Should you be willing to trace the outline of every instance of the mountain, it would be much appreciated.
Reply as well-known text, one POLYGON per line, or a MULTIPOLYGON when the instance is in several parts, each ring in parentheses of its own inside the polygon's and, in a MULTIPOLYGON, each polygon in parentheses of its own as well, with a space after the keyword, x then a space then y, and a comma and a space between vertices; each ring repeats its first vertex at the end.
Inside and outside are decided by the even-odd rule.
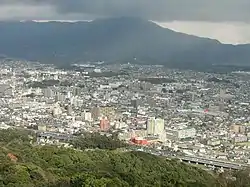
POLYGON ((44 23, 32 22, 0 22, 0 28, 1 32, 0 39, 0 53, 10 57, 21 58, 29 60, 36 60, 47 63, 64 64, 74 63, 80 61, 98 61, 98 60, 110 62, 129 62, 155 64, 163 64, 171 67, 192 68, 202 67, 204 68, 209 67, 213 64, 249 65, 250 55, 250 45, 230 45, 222 44, 216 40, 198 37, 176 32, 159 26, 155 23, 136 18, 121 17, 123 18, 117 18, 101 19, 90 22, 79 22, 73 23, 51 22, 44 23))

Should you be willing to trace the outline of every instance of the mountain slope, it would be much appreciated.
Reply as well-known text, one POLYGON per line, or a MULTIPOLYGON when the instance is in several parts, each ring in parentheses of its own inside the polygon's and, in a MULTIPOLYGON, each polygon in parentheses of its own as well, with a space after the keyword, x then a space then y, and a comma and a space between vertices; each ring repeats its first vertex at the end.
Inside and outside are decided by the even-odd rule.
POLYGON ((171 30, 163 28, 151 22, 135 18, 113 18, 109 19, 102 19, 89 22, 66 23, 52 22, 46 23, 26 22, 22 23, 16 22, 4 22, 0 23, 0 28, 1 32, 0 39, 0 53, 12 57, 16 57, 31 60, 37 60, 48 63, 72 63, 78 61, 91 61, 102 60, 112 62, 123 62, 132 61, 136 57, 138 63, 149 63, 164 64, 175 67, 208 66, 215 63, 243 64, 248 62, 250 55, 250 45, 243 45, 235 46, 222 44, 215 40, 198 37, 175 32, 171 30))
MULTIPOLYGON (((127 187, 131 186, 146 187, 153 187, 160 186, 164 187, 171 186, 195 187, 196 186, 209 187, 220 186, 218 177, 197 167, 191 166, 175 160, 171 160, 164 158, 141 152, 124 152, 120 150, 101 150, 95 149, 91 151, 84 150, 80 151, 72 149, 54 146, 37 146, 31 145, 29 137, 36 136, 30 132, 11 130, 0 130, 0 187, 6 187, 72 187, 88 186, 101 187, 105 186, 110 187, 127 187), (15 161, 11 160, 8 156, 10 153, 16 157, 15 161)), ((100 138, 96 139, 92 139, 88 142, 102 142, 100 138)), ((92 146, 94 144, 88 144, 92 146)))

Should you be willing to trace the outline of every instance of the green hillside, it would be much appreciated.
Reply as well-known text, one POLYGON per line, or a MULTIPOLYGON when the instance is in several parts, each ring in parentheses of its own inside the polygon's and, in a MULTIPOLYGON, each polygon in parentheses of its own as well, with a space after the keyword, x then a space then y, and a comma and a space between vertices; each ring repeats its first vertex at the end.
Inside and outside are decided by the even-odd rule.
POLYGON ((28 137, 27 133, 10 130, 0 131, 0 186, 17 187, 69 187, 103 187, 107 186, 114 187, 127 187, 125 186, 144 187, 176 186, 183 187, 204 187, 223 186, 219 184, 227 181, 219 180, 214 176, 201 169, 187 165, 183 163, 152 155, 141 152, 124 152, 113 150, 104 150, 104 149, 88 151, 83 151, 71 149, 61 148, 53 146, 37 146, 31 145, 31 136, 28 137), (16 156, 17 160, 10 160, 9 153, 16 156))

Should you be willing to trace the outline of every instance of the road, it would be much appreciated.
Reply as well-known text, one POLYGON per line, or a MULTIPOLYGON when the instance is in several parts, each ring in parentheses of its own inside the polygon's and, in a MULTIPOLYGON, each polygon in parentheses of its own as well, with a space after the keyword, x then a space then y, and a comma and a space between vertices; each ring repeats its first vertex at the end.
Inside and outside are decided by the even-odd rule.
POLYGON ((246 164, 238 163, 227 161, 215 159, 201 157, 193 156, 186 156, 176 155, 176 153, 170 151, 153 149, 154 148, 135 148, 137 147, 130 149, 132 150, 142 151, 145 152, 150 153, 156 155, 168 157, 172 159, 178 159, 185 162, 192 163, 201 164, 214 167, 218 167, 228 169, 240 170, 245 168, 250 167, 250 165, 246 164))

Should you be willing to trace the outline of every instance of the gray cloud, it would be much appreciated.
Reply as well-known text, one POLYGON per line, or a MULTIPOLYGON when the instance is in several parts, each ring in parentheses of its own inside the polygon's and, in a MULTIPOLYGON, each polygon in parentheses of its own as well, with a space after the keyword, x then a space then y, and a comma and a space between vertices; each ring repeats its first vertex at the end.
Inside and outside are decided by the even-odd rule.
MULTIPOLYGON (((32 6, 43 7, 51 6, 51 17, 61 17, 65 18, 69 17, 79 19, 102 17, 131 16, 141 17, 146 19, 150 19, 160 21, 183 20, 213 21, 239 21, 250 22, 250 0, 0 0, 0 11, 2 6, 22 6, 27 5, 28 7, 32 6)), ((37 15, 37 17, 43 17, 43 15, 37 15)), ((23 12, 28 11, 24 9, 23 12)))

